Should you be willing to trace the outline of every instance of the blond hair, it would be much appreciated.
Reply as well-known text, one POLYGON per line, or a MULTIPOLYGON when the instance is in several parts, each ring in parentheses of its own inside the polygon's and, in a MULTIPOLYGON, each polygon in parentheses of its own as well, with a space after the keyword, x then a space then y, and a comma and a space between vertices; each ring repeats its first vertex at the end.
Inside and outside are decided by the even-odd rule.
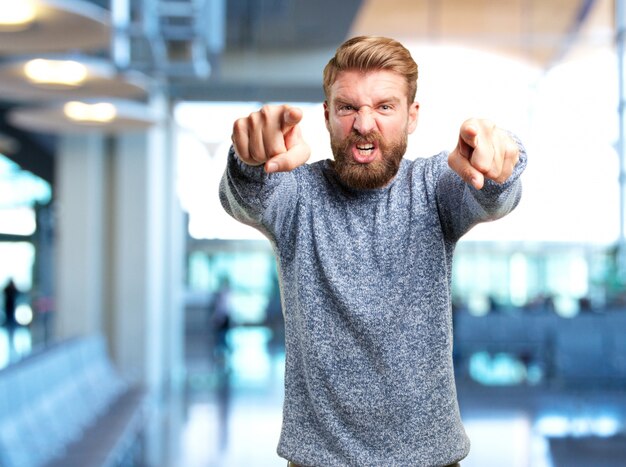
POLYGON ((381 70, 389 70, 397 73, 405 78, 407 85, 407 95, 409 104, 414 101, 417 87, 418 67, 408 50, 396 40, 387 37, 371 36, 359 36, 350 39, 343 43, 337 50, 335 55, 328 63, 324 69, 323 76, 323 86, 325 95, 328 100, 330 93, 330 89, 340 72, 350 70, 357 70, 363 72, 381 70))

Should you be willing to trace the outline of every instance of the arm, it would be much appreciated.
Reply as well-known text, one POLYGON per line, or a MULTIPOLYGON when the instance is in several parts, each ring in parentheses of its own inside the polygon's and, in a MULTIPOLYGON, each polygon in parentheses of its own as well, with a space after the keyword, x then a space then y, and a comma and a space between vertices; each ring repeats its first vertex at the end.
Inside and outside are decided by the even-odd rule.
POLYGON ((267 235, 273 237, 278 228, 285 228, 287 224, 288 208, 297 193, 295 181, 291 174, 277 172, 288 172, 305 163, 309 156, 310 150, 302 138, 298 124, 302 117, 302 113, 299 109, 286 106, 265 106, 260 110, 234 122, 232 136, 233 146, 230 150, 226 169, 220 184, 220 200, 225 210, 232 216, 239 221, 257 228, 267 235))
POLYGON ((448 236, 455 239, 459 238, 477 223, 494 220, 503 217, 516 207, 521 197, 521 182, 520 177, 526 165, 526 153, 524 147, 515 137, 486 120, 471 119, 464 122, 461 128, 457 147, 449 154, 448 164, 451 169, 442 171, 437 188, 437 197, 442 224, 448 236))

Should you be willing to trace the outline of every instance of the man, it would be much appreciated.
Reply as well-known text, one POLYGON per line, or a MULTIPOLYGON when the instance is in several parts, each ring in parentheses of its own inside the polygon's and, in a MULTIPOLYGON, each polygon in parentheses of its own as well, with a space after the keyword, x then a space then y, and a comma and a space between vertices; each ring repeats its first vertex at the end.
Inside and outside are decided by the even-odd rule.
POLYGON ((460 418, 453 373, 450 284, 452 255, 457 240, 475 224, 501 217, 514 209, 521 195, 520 175, 527 161, 523 148, 507 133, 486 120, 471 119, 462 124, 457 147, 450 153, 412 161, 403 158, 408 136, 416 127, 419 104, 414 102, 418 68, 407 49, 392 39, 377 37, 355 37, 342 44, 324 70, 324 113, 334 159, 305 165, 311 152, 300 133, 301 110, 287 106, 267 106, 234 123, 233 143, 220 189, 222 205, 233 217, 262 231, 272 243, 278 261, 286 331, 286 364, 283 424, 277 453, 295 466, 448 466, 461 461, 470 449, 460 418))
POLYGON ((4 304, 5 322, 6 326, 9 331, 9 334, 12 334, 12 332, 16 326, 17 323, 15 317, 16 308, 19 291, 17 288, 13 279, 9 279, 8 284, 3 288, 4 298, 4 304))

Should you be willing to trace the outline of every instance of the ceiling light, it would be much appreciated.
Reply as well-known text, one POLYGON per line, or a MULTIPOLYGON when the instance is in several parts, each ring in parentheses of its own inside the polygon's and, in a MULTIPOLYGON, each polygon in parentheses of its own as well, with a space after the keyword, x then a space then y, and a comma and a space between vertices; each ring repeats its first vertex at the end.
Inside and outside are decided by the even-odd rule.
POLYGON ((7 120, 12 126, 32 132, 40 132, 48 134, 82 134, 87 133, 110 134, 147 131, 166 116, 159 110, 140 102, 120 99, 80 100, 76 97, 74 102, 63 102, 55 101, 50 103, 12 107, 7 114, 7 120))
POLYGON ((35 19, 36 13, 35 0, 0 0, 0 31, 18 31, 27 28, 31 22, 35 19))
POLYGON ((66 116, 72 120, 83 123, 104 123, 112 121, 116 116, 117 112, 116 108, 113 104, 105 102, 92 104, 89 104, 77 101, 72 101, 65 104, 63 109, 66 116))
POLYGON ((68 60, 57 60, 35 59, 27 62, 24 67, 24 72, 29 80, 35 84, 48 87, 75 87, 80 85, 87 77, 87 67, 79 62, 68 60))

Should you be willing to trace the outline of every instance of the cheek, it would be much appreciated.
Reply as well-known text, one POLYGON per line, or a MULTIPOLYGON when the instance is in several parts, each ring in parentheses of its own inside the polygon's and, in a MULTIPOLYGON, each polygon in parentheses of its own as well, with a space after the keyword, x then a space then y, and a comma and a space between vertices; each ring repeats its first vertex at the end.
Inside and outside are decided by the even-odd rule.
POLYGON ((395 122, 385 122, 384 124, 380 124, 379 127, 381 134, 388 139, 395 140, 399 138, 404 136, 408 131, 409 127, 407 122, 397 121, 395 122))
POLYGON ((326 128, 328 128, 328 132, 331 138, 335 140, 344 138, 344 132, 342 127, 336 122, 332 122, 332 121, 326 123, 326 128))
POLYGON ((350 124, 347 120, 337 119, 333 120, 327 120, 327 128, 332 138, 342 138, 350 134, 352 130, 352 126, 350 124))

